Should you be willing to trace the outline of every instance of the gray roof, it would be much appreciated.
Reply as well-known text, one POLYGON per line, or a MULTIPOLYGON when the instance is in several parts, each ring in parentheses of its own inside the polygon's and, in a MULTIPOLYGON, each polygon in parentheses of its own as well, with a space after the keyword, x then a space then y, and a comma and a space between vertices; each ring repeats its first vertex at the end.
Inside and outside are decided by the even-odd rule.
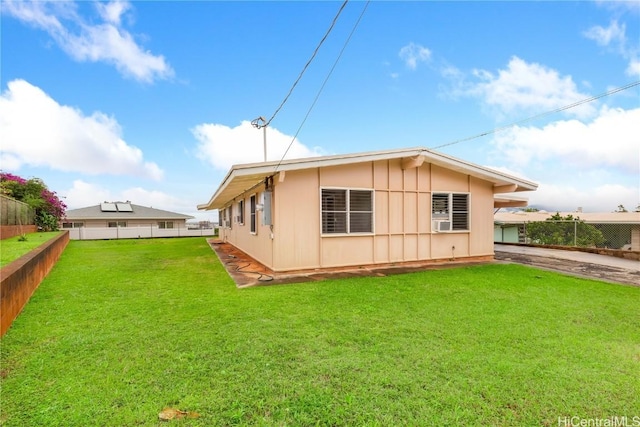
POLYGON ((116 211, 106 212, 101 209, 101 204, 87 207, 69 210, 66 211, 66 220, 72 220, 110 219, 134 219, 157 220, 163 220, 190 219, 194 217, 178 213, 128 203, 132 209, 128 212, 116 211))

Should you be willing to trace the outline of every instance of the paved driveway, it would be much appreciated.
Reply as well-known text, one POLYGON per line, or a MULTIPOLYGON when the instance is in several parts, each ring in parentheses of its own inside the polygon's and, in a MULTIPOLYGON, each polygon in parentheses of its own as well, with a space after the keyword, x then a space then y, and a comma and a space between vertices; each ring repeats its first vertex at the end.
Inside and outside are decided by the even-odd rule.
POLYGON ((519 263, 587 278, 591 278, 611 282, 640 286, 640 262, 632 260, 584 252, 521 246, 494 244, 495 260, 519 263))

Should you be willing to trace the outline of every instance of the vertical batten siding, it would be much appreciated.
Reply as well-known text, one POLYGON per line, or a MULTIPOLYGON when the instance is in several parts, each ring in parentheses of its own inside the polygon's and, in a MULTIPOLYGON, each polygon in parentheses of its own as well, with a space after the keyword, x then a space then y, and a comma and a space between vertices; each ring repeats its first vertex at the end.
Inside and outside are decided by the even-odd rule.
POLYGON ((479 256, 494 255, 493 235, 494 233, 493 220, 493 211, 494 207, 493 198, 493 184, 476 178, 470 177, 470 211, 469 256, 479 256))
POLYGON ((431 165, 427 163, 415 168, 402 169, 402 162, 399 158, 393 160, 377 162, 376 173, 376 197, 382 200, 376 204, 378 219, 378 224, 385 224, 384 228, 377 228, 375 238, 376 252, 375 263, 387 263, 426 260, 430 259, 430 244, 431 240, 430 219, 430 210, 431 165), (379 217, 384 213, 384 219, 379 217))
POLYGON ((280 182, 276 181, 275 193, 277 194, 275 201, 273 256, 273 269, 278 271, 319 268, 321 261, 320 216, 319 169, 307 169, 287 172, 284 181, 280 182))

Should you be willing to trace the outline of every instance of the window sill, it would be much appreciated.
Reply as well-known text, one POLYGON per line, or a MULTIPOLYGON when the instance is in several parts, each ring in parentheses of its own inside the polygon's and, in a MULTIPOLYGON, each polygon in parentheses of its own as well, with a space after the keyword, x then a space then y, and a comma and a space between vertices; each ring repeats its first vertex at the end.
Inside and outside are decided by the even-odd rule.
POLYGON ((375 236, 375 233, 371 232, 366 232, 364 233, 334 233, 322 234, 321 232, 321 236, 322 238, 329 237, 362 237, 375 236))

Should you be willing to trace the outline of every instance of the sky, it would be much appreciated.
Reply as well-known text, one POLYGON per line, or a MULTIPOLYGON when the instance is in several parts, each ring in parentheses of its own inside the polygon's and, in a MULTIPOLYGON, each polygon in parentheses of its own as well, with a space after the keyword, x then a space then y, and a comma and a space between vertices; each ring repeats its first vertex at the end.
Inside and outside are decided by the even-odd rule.
POLYGON ((260 116, 267 120, 267 160, 337 154, 424 147, 536 182, 539 190, 527 194, 531 206, 551 211, 611 212, 621 204, 632 211, 640 201, 640 2, 606 1, 409 1, 298 2, 192 1, 1 1, 0 124, 0 169, 26 178, 39 177, 72 209, 109 201, 125 201, 194 216, 196 220, 217 220, 217 212, 196 210, 212 196, 233 164, 263 161, 263 131, 250 126, 260 116))

